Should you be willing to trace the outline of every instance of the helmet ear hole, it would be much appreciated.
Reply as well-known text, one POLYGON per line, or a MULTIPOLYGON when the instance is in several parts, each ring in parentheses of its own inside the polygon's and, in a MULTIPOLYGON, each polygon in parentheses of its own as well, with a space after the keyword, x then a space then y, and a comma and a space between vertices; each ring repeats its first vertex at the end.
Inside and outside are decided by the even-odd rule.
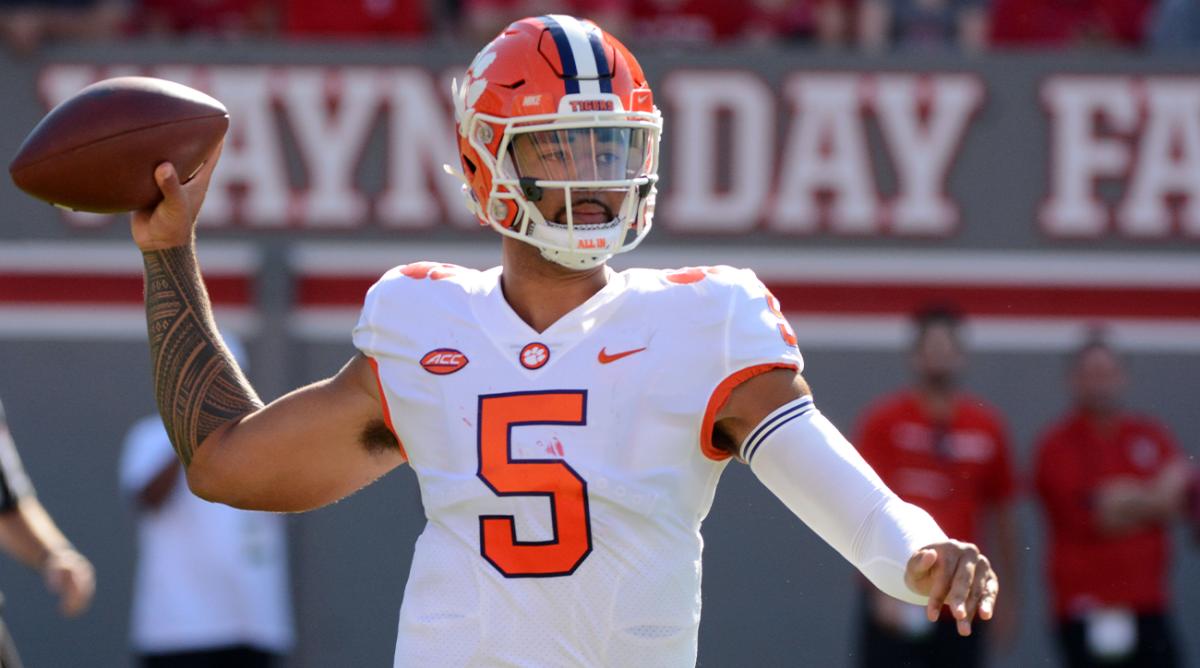
POLYGON ((499 223, 502 227, 509 228, 515 223, 517 208, 516 204, 510 200, 504 200, 492 198, 490 205, 490 212, 492 219, 499 223))
POLYGON ((462 161, 467 172, 469 176, 473 178, 477 170, 477 168, 473 161, 469 158, 463 154, 462 161))

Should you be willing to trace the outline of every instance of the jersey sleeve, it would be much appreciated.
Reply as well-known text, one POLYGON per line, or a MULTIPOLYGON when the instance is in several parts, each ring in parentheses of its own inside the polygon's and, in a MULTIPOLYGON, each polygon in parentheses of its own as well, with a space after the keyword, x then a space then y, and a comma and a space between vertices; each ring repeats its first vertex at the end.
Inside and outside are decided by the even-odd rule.
POLYGON ((743 269, 734 284, 730 300, 726 339, 726 357, 728 369, 732 372, 764 364, 794 367, 799 372, 803 367, 803 359, 798 348, 798 341, 792 328, 784 316, 779 302, 751 270, 743 269))
POLYGON ((426 326, 435 302, 448 300, 455 294, 464 294, 461 286, 455 287, 454 277, 478 273, 456 265, 432 262, 416 262, 393 268, 386 273, 368 290, 358 322, 353 330, 352 339, 356 348, 369 358, 378 359, 383 357, 404 358, 419 354, 414 348, 416 331, 426 326))
POLYGON ((2 406, 0 406, 0 513, 6 513, 15 510, 18 502, 23 498, 34 495, 34 488, 24 468, 16 448, 15 443, 8 429, 2 406))
POLYGON ((783 315, 778 301, 750 269, 723 269, 712 276, 713 282, 726 284, 728 290, 723 347, 724 378, 711 395, 703 422, 701 434, 701 449, 708 458, 720 461, 729 458, 731 454, 714 446, 711 437, 715 416, 724 405, 732 391, 740 384, 760 374, 779 368, 789 368, 799 372, 803 370, 803 360, 794 331, 783 315))
POLYGON ((397 284, 405 279, 394 269, 387 273, 368 290, 361 310, 359 319, 352 333, 352 340, 355 347, 362 353, 373 360, 378 358, 386 344, 387 328, 383 320, 388 304, 395 301, 393 294, 397 291, 397 284))
MULTIPOLYGON (((412 369, 419 357, 413 330, 426 322, 422 309, 423 300, 419 286, 430 276, 441 276, 435 271, 448 266, 431 263, 415 263, 397 267, 389 271, 368 290, 358 322, 353 330, 352 339, 355 346, 368 360, 373 370, 380 400, 383 420, 397 440, 401 454, 408 459, 403 439, 397 431, 393 418, 393 404, 385 387, 383 366, 390 368, 395 379, 395 369, 412 369)), ((401 382, 389 385, 394 391, 403 386, 401 382)))

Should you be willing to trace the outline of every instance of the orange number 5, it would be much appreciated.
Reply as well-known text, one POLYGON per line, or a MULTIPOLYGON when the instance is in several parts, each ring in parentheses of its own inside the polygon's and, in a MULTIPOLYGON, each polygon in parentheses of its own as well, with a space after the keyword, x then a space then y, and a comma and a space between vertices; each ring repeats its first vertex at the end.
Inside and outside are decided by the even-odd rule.
POLYGON ((557 459, 511 459, 511 432, 514 427, 545 424, 586 425, 586 390, 563 390, 485 395, 479 396, 478 442, 479 464, 477 475, 497 496, 543 496, 549 498, 553 524, 553 539, 544 541, 521 541, 517 539, 514 518, 510 515, 483 515, 479 518, 481 555, 506 577, 547 577, 571 575, 591 552, 592 546, 586 481, 564 461, 557 459))

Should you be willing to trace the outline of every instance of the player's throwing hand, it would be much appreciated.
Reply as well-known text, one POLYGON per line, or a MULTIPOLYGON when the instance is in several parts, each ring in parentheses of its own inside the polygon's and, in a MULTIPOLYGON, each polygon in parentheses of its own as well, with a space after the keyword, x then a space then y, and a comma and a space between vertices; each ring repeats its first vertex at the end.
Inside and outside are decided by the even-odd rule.
POLYGON ((992 618, 999 588, 998 579, 989 561, 974 544, 953 540, 926 546, 914 553, 907 564, 905 578, 907 585, 915 592, 928 596, 927 615, 931 621, 937 621, 943 605, 949 606, 951 613, 956 621, 959 635, 966 636, 971 634, 971 623, 977 615, 985 621, 992 618))
POLYGON ((159 250, 191 244, 195 223, 224 142, 216 148, 196 174, 184 183, 172 164, 164 162, 156 166, 154 178, 164 196, 153 208, 132 212, 131 228, 134 241, 143 252, 159 250))

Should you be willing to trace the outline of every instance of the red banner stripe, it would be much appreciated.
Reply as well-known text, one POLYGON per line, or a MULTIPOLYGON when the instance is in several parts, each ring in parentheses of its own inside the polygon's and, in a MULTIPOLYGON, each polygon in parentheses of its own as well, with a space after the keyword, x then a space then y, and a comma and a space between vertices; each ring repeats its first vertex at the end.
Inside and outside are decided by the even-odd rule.
MULTIPOLYGON (((143 303, 143 279, 141 275, 23 273, 0 273, 0 302, 23 304, 117 304, 122 305, 139 304, 143 303)), ((252 301, 252 278, 244 276, 209 276, 205 280, 210 296, 214 303, 225 305, 249 305, 252 301)))
MULTIPOLYGON (((933 304, 947 304, 976 315, 1024 317, 1097 317, 1200 319, 1200 288, 1139 287, 1135 288, 1026 285, 975 285, 883 284, 879 285, 820 283, 808 284, 769 282, 769 287, 779 299, 784 311, 835 314, 906 314, 933 304)), ((296 296, 299 305, 314 307, 358 307, 375 278, 352 276, 310 276, 297 279, 296 296)))
MULTIPOLYGON (((801 313, 902 315, 932 304, 949 304, 975 315, 1019 317, 1110 317, 1164 319, 1200 319, 1200 287, 1139 287, 1134 288, 1025 285, 993 285, 865 284, 769 282, 769 287, 780 300, 784 311, 801 313)), ((0 302, 15 304, 140 304, 142 300, 142 277, 134 275, 23 273, 0 273, 0 302)), ((377 276, 306 276, 297 278, 295 295, 298 307, 358 307, 377 276)), ((205 279, 214 302, 226 305, 253 305, 253 278, 246 276, 216 276, 205 279)))
POLYGON ((295 293, 296 303, 302 306, 361 306, 368 290, 379 277, 343 276, 302 276, 297 279, 295 293))
POLYGON ((1200 288, 1140 288, 968 285, 946 286, 914 285, 845 285, 827 284, 805 285, 788 284, 771 286, 772 291, 780 300, 784 311, 838 314, 883 314, 908 313, 934 305, 948 305, 974 315, 1025 317, 1095 317, 1200 319, 1200 288))

